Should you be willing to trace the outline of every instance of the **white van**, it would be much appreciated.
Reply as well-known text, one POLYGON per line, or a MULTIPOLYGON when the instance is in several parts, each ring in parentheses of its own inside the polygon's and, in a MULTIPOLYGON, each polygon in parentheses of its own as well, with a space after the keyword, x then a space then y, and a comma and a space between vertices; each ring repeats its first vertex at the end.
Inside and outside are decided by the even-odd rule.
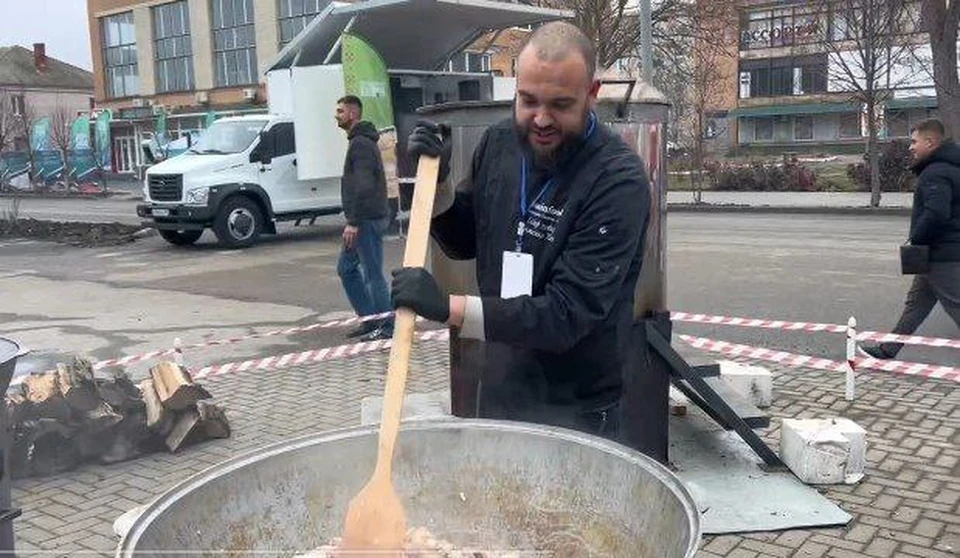
POLYGON ((196 243, 206 228, 212 229, 220 243, 228 247, 245 247, 254 244, 262 233, 276 234, 276 222, 309 219, 341 212, 340 181, 337 177, 306 180, 298 178, 294 125, 291 116, 265 114, 223 118, 214 122, 185 153, 149 167, 146 173, 143 203, 137 206, 137 216, 148 219, 166 241, 176 245, 196 243))

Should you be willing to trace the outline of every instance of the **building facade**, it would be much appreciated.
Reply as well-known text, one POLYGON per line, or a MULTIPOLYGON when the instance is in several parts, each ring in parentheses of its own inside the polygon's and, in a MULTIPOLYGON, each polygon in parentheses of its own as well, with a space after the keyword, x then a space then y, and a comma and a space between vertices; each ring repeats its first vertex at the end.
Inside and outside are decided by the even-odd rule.
MULTIPOLYGON (((732 70, 717 86, 722 90, 711 116, 708 134, 721 147, 733 152, 799 151, 854 152, 862 148, 867 132, 864 104, 854 92, 853 79, 862 82, 863 51, 859 48, 857 14, 824 2, 770 1, 747 0, 739 2, 735 21, 727 22, 737 29, 736 44, 728 45, 734 59, 719 62, 732 70)), ((891 28, 896 30, 895 46, 887 50, 888 61, 877 80, 880 90, 878 111, 880 140, 908 137, 911 125, 937 113, 927 37, 920 29, 920 1, 907 0, 891 28)))
MULTIPOLYGON (((165 114, 167 138, 171 139, 202 129, 209 114, 226 115, 266 111, 267 104, 264 72, 275 56, 329 4, 331 0, 87 0, 96 104, 112 111, 113 159, 115 172, 134 172, 144 164, 139 144, 153 133, 159 113, 165 114)), ((484 38, 452 58, 448 66, 451 71, 489 72, 506 76, 512 75, 516 55, 512 51, 526 30, 513 30, 484 38)))
POLYGON ((31 122, 53 115, 59 111, 65 111, 71 120, 79 114, 89 111, 93 105, 93 78, 90 72, 47 56, 44 43, 35 43, 32 50, 21 46, 0 47, 0 124, 3 128, 3 143, 0 147, 0 151, 26 151, 28 147, 31 122))

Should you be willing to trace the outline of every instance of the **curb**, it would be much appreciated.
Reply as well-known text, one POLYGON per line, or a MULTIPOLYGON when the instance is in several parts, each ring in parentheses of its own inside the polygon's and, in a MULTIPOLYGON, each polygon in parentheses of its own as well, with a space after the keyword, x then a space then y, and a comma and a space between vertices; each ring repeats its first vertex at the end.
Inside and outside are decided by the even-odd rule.
POLYGON ((673 212, 680 213, 743 213, 766 214, 829 215, 858 215, 881 216, 910 216, 913 209, 906 207, 881 207, 877 208, 865 206, 855 207, 828 207, 822 206, 818 207, 804 206, 758 206, 723 204, 667 204, 667 213, 673 212))

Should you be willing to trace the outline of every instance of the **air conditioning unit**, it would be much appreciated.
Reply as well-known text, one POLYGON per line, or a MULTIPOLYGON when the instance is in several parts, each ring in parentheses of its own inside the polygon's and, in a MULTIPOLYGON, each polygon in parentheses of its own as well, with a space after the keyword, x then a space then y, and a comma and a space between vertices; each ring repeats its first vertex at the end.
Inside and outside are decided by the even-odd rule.
POLYGON ((195 95, 196 102, 199 103, 204 104, 208 103, 209 99, 208 92, 204 91, 198 91, 195 95))
POLYGON ((143 107, 145 103, 143 99, 141 98, 136 98, 132 100, 132 106, 135 107, 143 107))
POLYGON ((245 100, 251 101, 255 99, 258 91, 254 88, 244 88, 243 91, 243 95, 245 100))

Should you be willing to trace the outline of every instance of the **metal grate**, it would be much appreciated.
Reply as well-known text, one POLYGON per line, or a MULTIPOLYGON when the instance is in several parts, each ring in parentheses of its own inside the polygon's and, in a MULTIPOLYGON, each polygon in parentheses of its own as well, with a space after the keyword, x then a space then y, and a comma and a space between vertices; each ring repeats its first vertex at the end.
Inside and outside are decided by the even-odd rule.
POLYGON ((149 191, 150 199, 154 201, 180 201, 182 196, 182 175, 149 175, 149 191))

